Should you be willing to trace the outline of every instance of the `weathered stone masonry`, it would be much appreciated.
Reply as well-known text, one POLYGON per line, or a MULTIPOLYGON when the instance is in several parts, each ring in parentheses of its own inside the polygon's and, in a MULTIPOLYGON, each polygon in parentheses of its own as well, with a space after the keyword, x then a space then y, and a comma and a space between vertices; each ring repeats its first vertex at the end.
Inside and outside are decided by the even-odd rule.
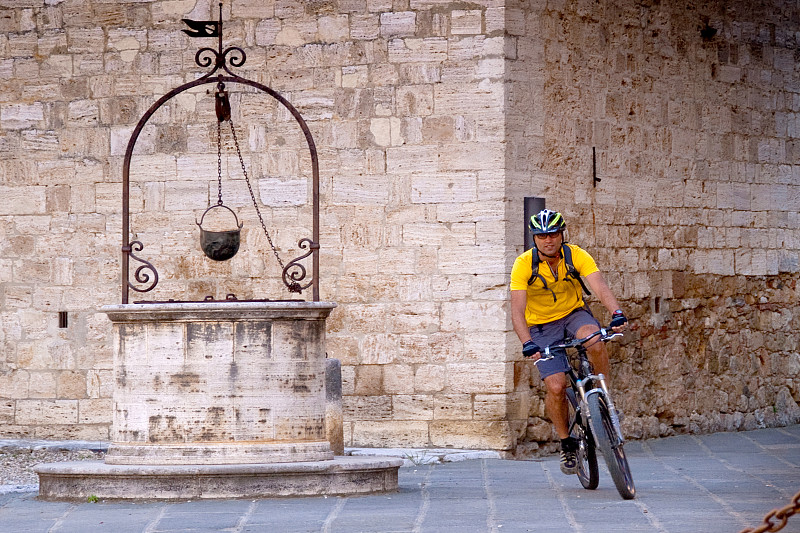
MULTIPOLYGON (((313 1, 233 0, 224 2, 225 41, 246 49, 244 75, 281 91, 308 120, 319 150, 322 184, 322 298, 340 304, 328 320, 328 354, 342 361, 346 445, 451 446, 526 451, 551 438, 538 383, 511 330, 506 302, 509 267, 522 248, 522 197, 541 196, 567 216, 570 240, 591 250, 635 323, 632 332, 611 353, 627 433, 636 437, 796 423, 800 393, 797 274, 800 269, 799 80, 796 58, 799 9, 789 2, 657 2, 373 0, 313 1), (596 147, 599 185, 592 187, 591 147, 596 147)), ((200 43, 183 35, 180 18, 213 19, 217 2, 194 0, 128 2, 0 0, 0 433, 13 436, 107 438, 111 414, 111 326, 98 307, 119 301, 120 170, 128 136, 141 115, 159 96, 202 73, 193 60, 200 43), (68 328, 58 328, 57 312, 68 312, 68 328)), ((242 251, 228 264, 211 264, 198 249, 195 220, 217 195, 213 97, 194 89, 160 111, 143 134, 132 163, 132 229, 163 277, 158 289, 140 299, 223 297, 231 291, 241 298, 288 298, 277 278, 278 267, 254 212, 234 154, 225 156, 224 198, 244 219, 242 251)), ((265 221, 282 255, 290 257, 309 226, 309 164, 301 136, 284 111, 251 90, 229 86, 241 144, 265 221)))
MULTIPOLYGON (((623 389, 622 410, 638 415, 625 421, 625 430, 636 436, 666 435, 674 431, 718 431, 797 421, 798 379, 797 309, 798 233, 798 177, 796 137, 798 74, 794 53, 796 8, 781 2, 757 6, 742 2, 688 2, 669 6, 655 2, 598 3, 550 2, 546 4, 518 3, 516 55, 512 61, 508 116, 519 117, 508 135, 508 148, 514 155, 509 174, 510 216, 521 211, 518 198, 531 189, 567 213, 572 241, 590 248, 634 319, 634 330, 611 355, 616 387, 623 389), (591 147, 597 147, 599 186, 592 188, 591 147), (527 79, 535 79, 532 99, 525 90, 527 79)), ((543 414, 543 406, 534 401, 527 438, 539 442, 551 434, 548 425, 534 420, 543 414)), ((519 231, 511 231, 509 242, 521 242, 519 231)))

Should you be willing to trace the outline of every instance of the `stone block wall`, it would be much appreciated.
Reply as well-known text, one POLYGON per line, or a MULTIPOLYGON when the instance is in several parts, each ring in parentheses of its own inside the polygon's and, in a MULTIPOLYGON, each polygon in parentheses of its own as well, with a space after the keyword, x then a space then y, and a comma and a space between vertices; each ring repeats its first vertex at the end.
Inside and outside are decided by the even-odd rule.
MULTIPOLYGON (((633 320, 634 332, 611 353, 628 431, 636 437, 797 421, 798 382, 797 345, 784 324, 796 324, 800 189, 796 125, 800 98, 796 62, 797 9, 788 3, 708 2, 672 6, 665 3, 491 0, 464 3, 446 0, 224 1, 225 42, 245 49, 247 60, 239 74, 275 88, 299 109, 310 126, 321 158, 321 298, 340 304, 328 320, 328 353, 342 361, 345 446, 449 446, 526 451, 551 438, 535 373, 521 358, 508 315, 507 274, 523 243, 522 197, 538 195, 567 216, 570 240, 592 251, 633 320), (592 187, 592 147, 596 148, 598 187, 592 187)), ((111 326, 98 307, 119 301, 122 160, 130 132, 160 95, 206 72, 195 64, 195 51, 214 42, 184 36, 180 19, 216 19, 216 3, 203 0, 135 2, 0 0, 0 422, 4 436, 107 438, 111 414, 111 326), (58 328, 59 311, 67 312, 68 328, 58 328)), ((291 298, 279 281, 279 268, 255 212, 228 133, 222 162, 224 199, 245 222, 241 251, 230 263, 212 263, 200 253, 195 221, 217 197, 216 130, 210 85, 186 91, 158 111, 144 129, 132 161, 131 229, 162 277, 157 290, 130 299, 274 298, 291 298)), ((310 235, 310 163, 304 139, 285 109, 250 87, 229 86, 239 141, 265 225, 284 260, 298 255, 297 241, 310 235)))
MULTIPOLYGON (((798 345, 793 326, 799 318, 797 290, 800 182, 794 123, 798 110, 798 68, 794 58, 797 6, 782 2, 755 5, 748 2, 656 3, 518 2, 512 8, 517 25, 510 27, 508 112, 509 213, 522 212, 521 196, 545 196, 548 206, 566 213, 569 239, 591 251, 633 321, 633 330, 612 352, 612 370, 626 416, 625 428, 632 436, 649 437, 684 432, 731 430, 798 422, 798 345), (592 148, 596 149, 596 174, 602 181, 593 186, 592 148)), ((541 442, 551 438, 536 377, 531 383, 535 395, 524 440, 541 442)), ((516 230, 507 235, 514 251, 507 260, 522 250, 522 233, 516 230)), ((593 303, 598 315, 607 319, 607 311, 593 303)))
MULTIPOLYGON (((503 19, 501 6, 422 1, 289 2, 235 1, 224 4, 225 43, 243 47, 248 57, 241 74, 275 88, 298 108, 312 129, 320 157, 322 214, 322 298, 340 303, 329 323, 328 352, 342 361, 346 444, 451 445, 502 448, 510 447, 504 403, 514 364, 505 360, 503 138, 503 19)), ((17 435, 102 437, 107 434, 111 380, 109 325, 94 309, 118 300, 121 173, 124 151, 135 124, 159 96, 203 72, 194 62, 197 48, 214 44, 185 37, 180 18, 217 18, 213 2, 5 3, 1 44, 4 93, 0 102, 3 204, 0 215, 5 268, 2 281, 3 364, 4 432, 17 435), (24 406, 32 400, 45 413, 67 401, 70 416, 25 415, 24 406), (91 424, 80 423, 88 401, 106 401, 91 424), (67 311, 70 327, 57 329, 56 313, 67 311)), ((195 221, 217 197, 213 97, 206 93, 206 86, 186 91, 158 110, 142 131, 131 165, 131 231, 145 245, 139 256, 154 263, 161 277, 157 289, 131 300, 197 299, 234 293, 240 298, 290 298, 277 277, 280 272, 254 211, 228 135, 222 164, 224 200, 245 219, 241 252, 227 264, 212 263, 199 253, 195 221)), ((284 260, 297 255, 297 241, 310 233, 309 157, 298 128, 275 102, 246 87, 229 87, 244 158, 265 223, 284 260)))

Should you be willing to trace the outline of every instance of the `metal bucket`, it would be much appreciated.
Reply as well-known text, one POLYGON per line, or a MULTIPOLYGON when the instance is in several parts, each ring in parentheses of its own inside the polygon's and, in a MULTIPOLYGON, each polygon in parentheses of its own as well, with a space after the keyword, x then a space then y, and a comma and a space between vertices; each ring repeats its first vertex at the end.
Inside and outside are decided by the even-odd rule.
POLYGON ((218 204, 209 207, 203 214, 200 221, 195 223, 199 226, 201 231, 200 242, 201 248, 206 256, 211 259, 217 261, 224 261, 230 259, 235 256, 239 249, 241 237, 240 231, 244 223, 239 222, 235 212, 228 207, 222 204, 218 204), (233 214, 237 228, 233 230, 219 231, 210 231, 203 229, 202 224, 205 216, 210 210, 216 208, 225 208, 233 214))

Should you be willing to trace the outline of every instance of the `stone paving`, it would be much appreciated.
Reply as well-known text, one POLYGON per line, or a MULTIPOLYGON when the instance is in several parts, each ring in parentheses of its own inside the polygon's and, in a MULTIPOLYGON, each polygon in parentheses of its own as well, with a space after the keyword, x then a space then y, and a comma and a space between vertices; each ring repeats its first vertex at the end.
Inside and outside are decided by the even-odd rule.
MULTIPOLYGON (((437 532, 494 532, 591 533, 598 532, 735 532, 760 524, 767 511, 785 506, 800 489, 800 425, 781 428, 629 442, 626 447, 637 487, 637 499, 624 502, 619 496, 603 466, 598 490, 583 490, 575 477, 560 474, 557 456, 526 461, 474 458, 453 462, 408 463, 400 469, 400 489, 394 493, 347 497, 321 497, 218 501, 55 503, 36 500, 36 492, 0 493, 0 532, 34 532, 85 533, 111 531, 118 533, 217 532, 437 532)), ((782 532, 800 532, 800 516, 793 516, 782 532)))

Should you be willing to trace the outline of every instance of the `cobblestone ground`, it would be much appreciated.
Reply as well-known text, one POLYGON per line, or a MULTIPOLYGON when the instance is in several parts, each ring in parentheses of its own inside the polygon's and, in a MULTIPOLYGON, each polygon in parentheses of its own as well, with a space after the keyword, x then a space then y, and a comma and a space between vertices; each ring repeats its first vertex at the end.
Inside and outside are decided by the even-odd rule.
MULTIPOLYGON (((603 463, 598 490, 583 490, 575 476, 561 475, 557 455, 523 461, 480 459, 424 464, 411 464, 400 468, 398 491, 372 495, 177 501, 89 501, 53 502, 39 500, 35 491, 12 490, 0 495, 0 532, 85 533, 95 532, 136 533, 218 532, 261 533, 265 531, 347 533, 357 532, 452 533, 474 532, 599 533, 686 533, 733 533, 761 524, 766 512, 786 506, 800 488, 800 426, 704 435, 686 435, 628 442, 626 448, 638 490, 636 500, 621 500, 603 463)), ((800 516, 792 516, 783 531, 800 532, 800 516)), ((24 454, 17 454, 12 462, 24 464, 24 454)), ((51 449, 55 458, 62 452, 51 449)))
MULTIPOLYGON (((80 449, 81 444, 72 444, 71 448, 38 446, 34 444, 15 443, 11 444, 0 445, 0 492, 37 490, 38 484, 38 478, 32 467, 39 463, 45 463, 88 460, 102 460, 104 452, 97 449, 80 449)), ((86 444, 91 448, 97 447, 86 444)))

